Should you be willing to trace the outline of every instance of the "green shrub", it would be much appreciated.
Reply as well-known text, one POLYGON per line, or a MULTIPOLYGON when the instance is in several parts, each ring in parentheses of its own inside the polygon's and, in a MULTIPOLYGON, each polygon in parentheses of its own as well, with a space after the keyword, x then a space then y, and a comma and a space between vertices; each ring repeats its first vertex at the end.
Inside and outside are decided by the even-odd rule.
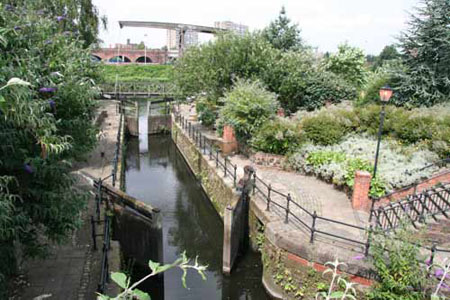
POLYGON ((201 96, 197 98, 196 103, 196 113, 197 111, 199 121, 204 125, 208 127, 213 126, 217 118, 217 106, 214 102, 209 100, 205 97, 201 96))
POLYGON ((304 131, 305 137, 315 144, 322 145, 331 145, 340 142, 347 132, 348 128, 344 124, 339 122, 334 116, 326 113, 322 113, 312 117, 308 117, 302 120, 302 130, 304 131))
POLYGON ((334 162, 338 162, 339 163, 345 161, 346 157, 344 153, 339 152, 327 151, 318 151, 316 152, 309 153, 309 154, 306 160, 307 162, 315 167, 317 167, 334 162))
POLYGON ((295 150, 302 142, 302 138, 298 126, 288 120, 281 118, 276 118, 275 120, 267 122, 258 130, 251 140, 250 143, 254 149, 268 153, 283 155, 291 150, 295 150))
POLYGON ((235 83, 231 91, 227 92, 221 100, 225 104, 220 110, 217 122, 217 127, 220 135, 224 125, 229 125, 233 127, 238 140, 245 143, 257 132, 262 125, 270 119, 274 117, 278 106, 275 95, 265 89, 261 82, 238 79, 235 83))
POLYGON ((420 265, 423 261, 420 258, 420 248, 412 243, 416 242, 412 239, 413 233, 402 230, 397 230, 395 236, 385 236, 384 234, 376 235, 372 235, 375 237, 371 245, 371 252, 373 264, 379 277, 379 280, 368 295, 369 299, 376 300, 394 299, 411 300, 428 299, 423 292, 428 282, 426 269, 420 265))

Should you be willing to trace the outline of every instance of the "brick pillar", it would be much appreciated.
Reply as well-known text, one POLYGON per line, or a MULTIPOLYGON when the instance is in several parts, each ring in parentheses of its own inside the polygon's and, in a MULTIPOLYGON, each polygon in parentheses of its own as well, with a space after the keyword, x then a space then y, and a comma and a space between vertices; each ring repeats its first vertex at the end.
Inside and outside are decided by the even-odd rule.
POLYGON ((370 207, 369 190, 370 190, 371 174, 366 171, 356 171, 355 175, 353 191, 352 200, 352 205, 353 209, 360 210, 366 209, 370 207))
POLYGON ((229 154, 237 151, 238 147, 237 139, 236 138, 234 133, 234 129, 230 126, 229 125, 225 125, 223 129, 223 133, 222 137, 223 139, 223 143, 221 147, 223 153, 225 154, 229 154))

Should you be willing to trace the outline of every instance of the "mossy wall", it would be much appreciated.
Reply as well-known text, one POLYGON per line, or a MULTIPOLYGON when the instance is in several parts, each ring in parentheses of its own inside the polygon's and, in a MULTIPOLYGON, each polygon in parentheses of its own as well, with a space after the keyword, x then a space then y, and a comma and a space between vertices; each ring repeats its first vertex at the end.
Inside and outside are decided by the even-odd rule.
POLYGON ((216 210, 223 220, 225 207, 228 205, 232 205, 238 201, 239 196, 233 187, 233 184, 230 178, 222 178, 220 169, 216 169, 214 160, 209 160, 208 156, 202 154, 195 144, 180 128, 172 119, 172 138, 197 179, 201 184, 216 210))

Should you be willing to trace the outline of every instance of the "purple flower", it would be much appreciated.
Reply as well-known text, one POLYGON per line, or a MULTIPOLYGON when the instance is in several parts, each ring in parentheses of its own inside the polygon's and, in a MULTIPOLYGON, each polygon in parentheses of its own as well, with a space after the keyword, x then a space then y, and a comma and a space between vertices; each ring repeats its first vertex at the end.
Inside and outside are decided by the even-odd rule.
POLYGON ((49 100, 48 102, 51 108, 54 109, 56 104, 57 103, 53 100, 49 100))
POLYGON ((31 165, 27 163, 25 164, 24 165, 24 169, 27 173, 31 174, 33 173, 33 169, 31 165))
POLYGON ((441 269, 436 269, 435 272, 435 277, 441 277, 444 273, 445 272, 441 269))
POLYGON ((39 89, 39 92, 44 93, 52 93, 56 91, 56 88, 48 87, 43 87, 39 89))
POLYGON ((57 16, 56 18, 58 22, 60 22, 64 20, 66 18, 63 16, 57 16))
POLYGON ((13 6, 12 6, 8 4, 5 5, 5 10, 8 11, 13 11, 14 10, 13 6))
POLYGON ((432 265, 431 264, 431 260, 429 257, 426 261, 425 259, 425 264, 428 266, 432 265))
POLYGON ((47 40, 43 43, 46 45, 52 44, 52 40, 47 40))
POLYGON ((364 255, 357 255, 351 258, 354 260, 360 260, 364 259, 364 255))
POLYGON ((69 36, 73 33, 70 31, 64 31, 63 34, 65 36, 69 36))
POLYGON ((19 26, 15 26, 14 29, 16 31, 23 29, 19 26))
POLYGON ((444 282, 442 282, 441 287, 442 288, 447 289, 445 290, 450 290, 450 286, 448 285, 444 282))

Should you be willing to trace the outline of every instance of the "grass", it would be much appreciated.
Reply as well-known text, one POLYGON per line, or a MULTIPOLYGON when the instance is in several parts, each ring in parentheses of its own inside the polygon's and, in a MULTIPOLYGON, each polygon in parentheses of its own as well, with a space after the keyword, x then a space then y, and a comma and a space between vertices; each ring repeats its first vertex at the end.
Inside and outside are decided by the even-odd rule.
POLYGON ((109 83, 114 83, 116 78, 117 73, 119 76, 119 80, 123 82, 150 81, 169 81, 173 80, 173 65, 140 65, 136 64, 122 65, 109 65, 105 64, 102 65, 103 71, 103 76, 104 82, 109 83))

